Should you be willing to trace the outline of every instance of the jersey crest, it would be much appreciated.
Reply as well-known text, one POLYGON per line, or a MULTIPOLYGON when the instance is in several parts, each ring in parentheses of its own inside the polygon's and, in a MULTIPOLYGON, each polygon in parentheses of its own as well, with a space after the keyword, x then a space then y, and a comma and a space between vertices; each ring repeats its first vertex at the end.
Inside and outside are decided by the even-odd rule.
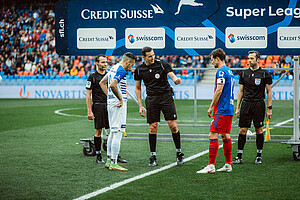
POLYGON ((258 85, 256 86, 260 85, 261 81, 261 79, 259 78, 255 78, 255 85, 258 85))

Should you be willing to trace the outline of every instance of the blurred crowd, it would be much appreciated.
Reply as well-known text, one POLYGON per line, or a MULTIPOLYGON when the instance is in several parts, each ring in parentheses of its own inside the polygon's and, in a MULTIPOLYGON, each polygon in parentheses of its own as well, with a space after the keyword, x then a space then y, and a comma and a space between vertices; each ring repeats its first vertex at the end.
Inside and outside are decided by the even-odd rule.
MULTIPOLYGON (((261 55, 261 57, 259 61, 259 66, 262 68, 274 68, 272 69, 279 68, 288 68, 293 67, 293 61, 291 56, 289 55, 285 56, 273 55, 261 55)), ((229 68, 248 68, 249 66, 248 60, 247 56, 227 56, 226 58, 226 62, 229 68)), ((268 71, 272 76, 277 75, 281 75, 281 74, 285 73, 286 70, 268 70, 268 71)), ((234 70, 236 71, 232 71, 237 75, 240 75, 240 71, 234 70)), ((294 72, 290 71, 287 75, 288 76, 292 76, 294 72)))
MULTIPOLYGON (((55 50, 55 20, 54 5, 46 7, 41 5, 35 9, 32 5, 29 9, 25 7, 19 8, 13 7, 3 9, 0 19, 0 71, 6 75, 16 74, 20 75, 27 74, 31 75, 35 74, 54 75, 58 74, 61 75, 65 74, 76 75, 88 75, 95 71, 95 61, 93 56, 59 56, 55 50)), ((157 57, 170 63, 176 74, 185 75, 193 74, 194 70, 175 70, 179 67, 188 68, 196 68, 197 75, 203 78, 204 72, 201 68, 206 68, 210 61, 209 56, 158 56, 157 57)), ((266 57, 262 56, 263 63, 260 63, 261 67, 286 68, 291 67, 292 61, 290 56, 285 57, 281 56, 270 56, 266 57)), ((247 67, 247 57, 235 56, 227 56, 227 63, 229 67, 234 68, 247 67)), ((108 59, 109 68, 120 60, 120 56, 109 56, 108 59)), ((142 58, 138 56, 137 65, 142 62, 142 58)), ((271 71, 272 74, 281 73, 278 71, 271 71)), ((241 72, 235 71, 236 75, 241 72)))

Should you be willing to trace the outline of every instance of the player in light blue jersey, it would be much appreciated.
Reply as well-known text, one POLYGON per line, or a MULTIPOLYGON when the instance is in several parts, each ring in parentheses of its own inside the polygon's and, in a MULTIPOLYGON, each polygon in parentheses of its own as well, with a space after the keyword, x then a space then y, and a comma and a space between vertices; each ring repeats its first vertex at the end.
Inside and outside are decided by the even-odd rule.
POLYGON ((213 51, 210 55, 213 65, 218 69, 216 74, 214 95, 210 106, 207 113, 210 118, 213 110, 213 118, 211 124, 209 136, 210 141, 209 150, 209 162, 207 166, 203 169, 198 171, 197 173, 215 173, 215 162, 218 150, 219 145, 218 140, 218 134, 221 134, 223 141, 223 145, 225 160, 225 165, 221 168, 216 171, 225 172, 231 172, 232 170, 231 164, 232 146, 230 135, 232 121, 234 109, 234 97, 233 93, 234 89, 234 77, 232 72, 229 68, 225 66, 225 52, 220 48, 213 51))
POLYGON ((107 145, 107 161, 105 167, 111 170, 126 171, 127 169, 122 167, 117 164, 117 158, 119 153, 122 136, 125 131, 126 126, 127 104, 127 93, 126 89, 127 87, 126 74, 131 68, 135 63, 136 57, 132 53, 128 52, 123 55, 122 60, 117 64, 113 66, 110 70, 100 82, 100 86, 107 96, 107 105, 108 115, 110 127, 110 134, 108 138, 107 145), (108 82, 109 87, 106 86, 108 82))

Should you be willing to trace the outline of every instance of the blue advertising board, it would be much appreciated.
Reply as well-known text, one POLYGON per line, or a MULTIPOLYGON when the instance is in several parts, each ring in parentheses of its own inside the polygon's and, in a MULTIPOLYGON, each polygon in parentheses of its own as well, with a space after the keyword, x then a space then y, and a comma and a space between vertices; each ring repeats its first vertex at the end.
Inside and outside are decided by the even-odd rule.
POLYGON ((286 54, 295 55, 300 55, 300 3, 296 0, 282 0, 278 1, 258 0, 247 0, 243 1, 237 0, 157 0, 153 1, 119 0, 102 1, 96 0, 60 0, 55 7, 56 17, 56 45, 57 53, 61 55, 94 55, 102 53, 108 55, 120 55, 128 51, 140 55, 142 46, 153 46, 157 55, 207 55, 215 48, 223 48, 227 54, 236 55, 246 55, 249 50, 257 50, 262 54, 282 55, 286 54))

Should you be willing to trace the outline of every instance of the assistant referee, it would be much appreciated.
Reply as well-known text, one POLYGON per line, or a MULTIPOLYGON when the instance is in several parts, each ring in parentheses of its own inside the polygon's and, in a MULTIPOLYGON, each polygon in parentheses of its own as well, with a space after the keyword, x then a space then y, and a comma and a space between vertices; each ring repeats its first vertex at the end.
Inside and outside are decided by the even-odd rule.
POLYGON ((268 103, 266 116, 269 120, 272 116, 272 93, 271 89, 272 79, 271 75, 265 70, 263 70, 258 66, 258 62, 260 57, 260 53, 256 51, 249 51, 248 56, 250 68, 242 72, 239 81, 240 87, 237 100, 236 115, 239 119, 239 126, 240 128, 238 142, 238 147, 237 156, 233 162, 232 160, 232 164, 242 164, 242 157, 244 146, 246 142, 246 134, 251 125, 252 119, 255 129, 256 133, 256 137, 257 155, 255 160, 255 164, 262 164, 261 156, 264 142, 263 128, 265 115, 265 88, 267 92, 267 101, 268 103), (243 100, 240 111, 240 105, 243 98, 243 100))
POLYGON ((95 133, 94 140, 97 158, 96 161, 98 163, 104 163, 101 153, 101 138, 102 128, 109 129, 108 115, 107 110, 107 96, 102 90, 99 84, 101 80, 106 74, 107 63, 107 59, 105 55, 101 54, 95 57, 96 71, 89 76, 86 85, 86 101, 88 116, 89 121, 94 119, 95 133), (93 103, 92 108, 91 107, 91 94, 93 103))
POLYGON ((149 142, 151 154, 149 167, 153 167, 158 165, 156 157, 156 142, 157 138, 158 122, 160 122, 160 114, 162 110, 165 120, 167 121, 172 134, 173 139, 176 149, 177 165, 183 165, 183 158, 184 154, 181 151, 180 133, 177 126, 177 117, 176 110, 173 97, 173 90, 168 81, 167 76, 169 76, 175 84, 181 84, 181 79, 176 76, 173 72, 172 68, 167 62, 160 60, 155 59, 155 55, 153 49, 147 46, 142 49, 142 55, 145 61, 137 67, 134 73, 134 77, 136 86, 136 93, 139 106, 139 112, 142 117, 145 117, 145 110, 142 104, 141 85, 142 80, 146 86, 146 90, 147 96, 145 101, 147 112, 147 123, 149 123, 149 142))

